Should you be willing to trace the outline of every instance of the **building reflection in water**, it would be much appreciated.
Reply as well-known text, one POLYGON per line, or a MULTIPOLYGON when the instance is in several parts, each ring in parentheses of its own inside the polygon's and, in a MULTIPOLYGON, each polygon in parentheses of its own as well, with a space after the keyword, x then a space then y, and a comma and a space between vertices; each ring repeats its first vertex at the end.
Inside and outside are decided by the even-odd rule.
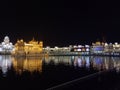
POLYGON ((47 64, 48 64, 52 62, 54 63, 54 65, 62 64, 67 65, 72 65, 71 57, 69 56, 48 56, 50 57, 45 57, 44 61, 46 65, 47 64))
POLYGON ((85 67, 89 68, 92 67, 95 69, 100 70, 105 70, 116 69, 116 71, 120 71, 120 57, 101 57, 97 56, 93 57, 94 56, 88 57, 78 57, 76 56, 74 60, 74 66, 85 67))
POLYGON ((14 58, 13 61, 13 67, 18 74, 20 74, 25 71, 32 72, 30 73, 35 72, 42 72, 42 60, 39 56, 38 58, 33 57, 29 57, 27 58, 14 58))
POLYGON ((10 68, 11 70, 12 60, 10 55, 9 55, 0 55, 0 68, 4 76, 5 75, 6 75, 7 72, 10 68))
POLYGON ((79 57, 81 56, 77 57, 77 55, 74 60, 74 66, 83 67, 84 67, 84 66, 89 68, 90 66, 90 57, 79 57))
POLYGON ((25 71, 32 72, 30 73, 36 72, 40 72, 41 74, 42 70, 42 66, 43 67, 42 65, 47 65, 52 62, 53 65, 57 65, 62 64, 76 67, 80 67, 91 68, 91 67, 97 70, 105 70, 114 69, 118 72, 120 72, 120 57, 107 57, 91 56, 92 57, 84 56, 54 56, 44 57, 44 59, 39 57, 35 58, 33 57, 25 58, 21 57, 23 58, 18 57, 20 58, 15 58, 8 55, 0 55, 0 70, 2 71, 3 75, 6 75, 8 70, 12 69, 11 68, 12 65, 13 67, 13 68, 16 72, 16 73, 20 74, 25 71), (44 64, 43 63, 44 61, 44 64))
POLYGON ((115 70, 119 72, 120 70, 120 57, 107 57, 93 56, 51 56, 46 58, 44 59, 46 60, 44 60, 46 64, 50 63, 51 61, 55 64, 53 65, 58 65, 59 63, 63 63, 65 65, 71 65, 75 67, 82 67, 91 68, 91 67, 97 70, 102 70, 117 69, 115 70))

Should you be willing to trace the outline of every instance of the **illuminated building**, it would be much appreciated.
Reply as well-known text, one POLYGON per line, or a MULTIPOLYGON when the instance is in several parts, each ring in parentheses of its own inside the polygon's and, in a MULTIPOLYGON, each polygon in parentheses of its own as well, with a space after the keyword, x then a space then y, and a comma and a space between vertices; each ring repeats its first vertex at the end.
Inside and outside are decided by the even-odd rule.
POLYGON ((92 45, 91 52, 95 54, 99 53, 103 53, 104 51, 104 43, 103 43, 99 41, 95 42, 97 43, 92 43, 92 45))
POLYGON ((3 54, 11 54, 14 48, 13 44, 11 43, 9 38, 10 37, 6 36, 5 35, 4 40, 1 44, 0 47, 0 53, 3 54))
POLYGON ((27 43, 22 40, 18 40, 16 44, 15 45, 15 51, 14 49, 13 55, 18 56, 41 56, 42 55, 43 47, 43 43, 41 40, 40 42, 36 41, 34 39, 32 40, 31 41, 27 43))
POLYGON ((24 41, 21 39, 20 41, 19 39, 15 45, 14 52, 13 50, 12 55, 19 56, 25 56, 26 54, 24 47, 25 47, 24 41))
POLYGON ((32 39, 29 43, 25 43, 25 48, 24 48, 27 56, 38 56, 42 53, 43 49, 43 42, 41 41, 39 42, 34 40, 34 37, 33 40, 32 39))
POLYGON ((80 55, 85 55, 89 54, 90 50, 90 46, 88 45, 82 46, 84 45, 75 45, 71 47, 71 52, 73 52, 80 55))

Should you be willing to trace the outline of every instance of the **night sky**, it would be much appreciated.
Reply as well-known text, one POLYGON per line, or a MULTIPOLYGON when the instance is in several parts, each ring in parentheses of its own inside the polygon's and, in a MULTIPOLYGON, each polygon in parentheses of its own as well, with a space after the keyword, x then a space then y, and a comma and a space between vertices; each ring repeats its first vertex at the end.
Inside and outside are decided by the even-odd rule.
POLYGON ((88 0, 79 0, 79 2, 73 1, 75 0, 69 1, 61 1, 63 0, 58 1, 58 0, 54 1, 50 0, 48 1, 42 0, 34 1, 20 1, 20 2, 8 0, 9 1, 4 1, 1 6, 0 21, 0 41, 2 42, 5 35, 9 35, 11 42, 15 43, 17 39, 24 39, 24 41, 28 41, 32 39, 33 37, 37 40, 41 40, 44 42, 44 46, 67 46, 71 44, 73 45, 76 44, 90 44, 95 41, 98 40, 102 41, 103 39, 108 42, 116 42, 116 41, 120 42, 120 11, 119 2, 111 2, 95 0, 94 1, 88 0), (16 31, 11 31, 14 30, 16 31))

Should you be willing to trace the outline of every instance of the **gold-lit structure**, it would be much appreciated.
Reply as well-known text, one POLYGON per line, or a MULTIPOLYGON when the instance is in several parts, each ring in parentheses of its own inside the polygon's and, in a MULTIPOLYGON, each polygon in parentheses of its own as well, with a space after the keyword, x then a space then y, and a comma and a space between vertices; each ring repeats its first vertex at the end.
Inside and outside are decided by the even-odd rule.
POLYGON ((25 56, 26 54, 24 46, 25 48, 25 44, 23 40, 21 39, 22 40, 17 40, 17 44, 16 42, 15 47, 12 53, 12 55, 19 56, 25 56))
POLYGON ((32 39, 29 43, 25 43, 25 47, 24 48, 27 55, 28 56, 39 56, 43 50, 43 42, 41 41, 39 42, 34 40, 34 37, 33 40, 32 39))
POLYGON ((22 40, 18 40, 16 44, 15 45, 15 51, 14 49, 13 55, 18 56, 41 56, 41 54, 43 50, 43 42, 41 41, 39 42, 34 40, 34 37, 33 40, 32 40, 27 43, 22 40))

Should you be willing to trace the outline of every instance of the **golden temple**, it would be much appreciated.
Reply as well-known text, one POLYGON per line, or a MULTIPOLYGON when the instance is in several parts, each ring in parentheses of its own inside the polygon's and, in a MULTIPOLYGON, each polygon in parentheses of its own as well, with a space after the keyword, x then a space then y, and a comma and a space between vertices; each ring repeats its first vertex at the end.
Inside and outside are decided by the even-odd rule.
POLYGON ((32 40, 27 43, 22 40, 22 39, 17 41, 17 44, 16 42, 14 50, 12 54, 12 55, 17 56, 41 56, 42 55, 43 47, 43 42, 41 41, 39 42, 34 40, 34 37, 32 40))

